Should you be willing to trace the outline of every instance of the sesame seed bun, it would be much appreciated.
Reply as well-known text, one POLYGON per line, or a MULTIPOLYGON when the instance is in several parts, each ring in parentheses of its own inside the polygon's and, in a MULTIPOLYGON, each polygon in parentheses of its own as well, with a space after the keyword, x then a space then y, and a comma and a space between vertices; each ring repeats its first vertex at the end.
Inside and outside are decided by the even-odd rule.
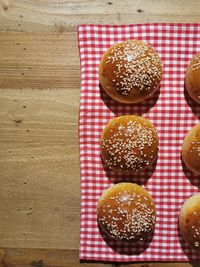
POLYGON ((181 233, 185 241, 192 247, 200 252, 200 193, 198 193, 193 195, 185 201, 180 211, 179 218, 179 225, 181 233))
POLYGON ((145 43, 141 41, 135 40, 129 40, 124 42, 115 44, 106 51, 103 56, 101 60, 99 68, 99 72, 100 82, 104 90, 110 97, 119 102, 124 103, 137 103, 142 101, 150 97, 158 88, 161 80, 162 72, 162 67, 161 62, 157 54, 152 47, 145 43))
POLYGON ((126 115, 124 116, 118 117, 111 120, 105 127, 102 133, 101 140, 101 145, 102 157, 106 165, 111 169, 115 171, 119 171, 123 173, 132 173, 136 171, 140 171, 144 169, 148 166, 153 163, 158 153, 158 135, 156 130, 152 123, 148 120, 143 117, 139 116, 131 115, 126 115))
POLYGON ((119 240, 130 241, 140 241, 144 240, 148 238, 147 234, 151 233, 154 229, 156 218, 155 206, 152 199, 151 195, 144 189, 140 186, 136 184, 130 183, 119 183, 112 186, 103 193, 99 200, 97 207, 97 219, 100 226, 111 238, 119 240))
POLYGON ((200 124, 198 124, 192 128, 187 134, 184 140, 182 147, 182 157, 184 162, 188 169, 197 174, 200 174, 200 124))
POLYGON ((189 64, 189 65, 186 72, 185 86, 188 92, 192 99, 198 103, 200 103, 200 53, 198 53, 198 54, 194 56, 189 64))

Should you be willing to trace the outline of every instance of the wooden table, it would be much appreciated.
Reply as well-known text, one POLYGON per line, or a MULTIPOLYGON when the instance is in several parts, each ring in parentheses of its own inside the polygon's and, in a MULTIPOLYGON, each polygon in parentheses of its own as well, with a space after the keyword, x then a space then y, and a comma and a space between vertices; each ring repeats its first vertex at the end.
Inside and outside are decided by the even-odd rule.
MULTIPOLYGON (((80 71, 77 44, 77 23, 110 23, 179 22, 199 22, 200 14, 200 2, 191 0, 168 1, 128 0, 124 1, 92 0, 75 1, 53 0, 0 0, 0 166, 0 266, 24 266, 80 266, 78 255, 79 241, 80 189, 78 137, 77 131, 80 88, 80 71)), ((200 266, 200 263, 150 263, 148 264, 132 264, 128 266, 158 267, 177 267, 200 266)), ((103 264, 82 263, 81 266, 127 266, 122 264, 103 264)))

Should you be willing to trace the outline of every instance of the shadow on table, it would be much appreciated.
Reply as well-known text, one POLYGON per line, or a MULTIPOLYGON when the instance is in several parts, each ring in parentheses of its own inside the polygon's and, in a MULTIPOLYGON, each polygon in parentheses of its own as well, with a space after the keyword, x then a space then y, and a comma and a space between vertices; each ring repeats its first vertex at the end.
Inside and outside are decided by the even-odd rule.
POLYGON ((200 175, 196 174, 195 174, 187 168, 182 158, 182 155, 181 157, 181 162, 183 171, 186 177, 191 183, 192 185, 197 187, 200 188, 200 175))
POLYGON ((102 226, 98 225, 99 229, 99 231, 103 239, 110 248, 114 251, 122 255, 139 255, 142 253, 149 247, 153 237, 154 232, 149 233, 147 240, 143 241, 136 242, 115 240, 111 239, 104 231, 101 227, 102 226))
POLYGON ((190 262, 191 266, 196 267, 200 267, 200 261, 190 261, 189 264, 190 262))
POLYGON ((200 119, 200 104, 197 103, 191 98, 186 89, 185 84, 184 85, 184 96, 186 101, 188 105, 191 109, 191 111, 192 111, 196 118, 200 119))
POLYGON ((157 162, 157 158, 155 159, 153 163, 144 170, 139 172, 135 172, 132 174, 125 174, 111 170, 104 162, 101 156, 102 165, 104 169, 105 173, 108 178, 112 183, 127 182, 132 182, 136 183, 140 185, 145 185, 149 179, 150 179, 154 172, 156 168, 157 162))
POLYGON ((105 93, 101 85, 99 85, 100 91, 100 95, 104 103, 108 108, 110 110, 117 116, 128 115, 136 115, 141 116, 149 111, 156 103, 159 97, 160 92, 160 88, 149 98, 146 100, 140 103, 130 104, 120 103, 114 100, 109 96, 105 93))

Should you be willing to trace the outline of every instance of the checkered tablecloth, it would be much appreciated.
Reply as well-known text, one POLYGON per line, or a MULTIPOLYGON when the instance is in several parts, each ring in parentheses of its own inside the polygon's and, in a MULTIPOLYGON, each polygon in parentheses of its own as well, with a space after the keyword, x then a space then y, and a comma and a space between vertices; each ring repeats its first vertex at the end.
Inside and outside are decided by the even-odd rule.
POLYGON ((190 128, 200 121, 200 105, 195 104, 184 91, 184 83, 185 71, 189 61, 200 49, 200 24, 137 24, 116 26, 106 25, 79 25, 78 34, 81 68, 81 92, 79 126, 81 179, 81 218, 80 241, 80 259, 85 260, 116 261, 184 261, 200 259, 200 255, 188 247, 179 234, 178 225, 178 214, 183 201, 192 194, 199 191, 200 179, 188 171, 182 164, 180 156, 181 146, 185 135, 190 128), (138 39, 149 43, 158 53, 163 63, 163 75, 159 93, 143 103, 132 105, 120 104, 111 99, 99 88, 98 66, 102 55, 112 44, 129 39, 138 39), (152 195, 156 204, 157 220, 155 231, 151 242, 138 245, 113 241, 106 237, 98 228, 96 217, 96 205, 101 193, 112 184, 123 180, 141 183, 152 195), (134 114, 146 116, 157 128, 160 142, 157 163, 136 177, 122 176, 107 169, 102 163, 100 153, 100 138, 103 127, 110 119, 123 114, 134 114))

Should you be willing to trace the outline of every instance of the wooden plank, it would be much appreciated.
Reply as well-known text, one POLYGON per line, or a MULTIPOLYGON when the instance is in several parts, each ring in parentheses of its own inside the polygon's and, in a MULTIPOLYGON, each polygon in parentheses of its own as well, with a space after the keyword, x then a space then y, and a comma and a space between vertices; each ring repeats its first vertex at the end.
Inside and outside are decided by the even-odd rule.
POLYGON ((3 261, 5 257, 5 251, 0 249, 0 267, 3 267, 3 261))
POLYGON ((28 267, 32 266, 39 267, 79 267, 77 266, 88 267, 96 266, 103 267, 109 267, 113 266, 123 267, 127 266, 134 267, 191 267, 189 266, 198 267, 200 262, 186 263, 182 262, 182 263, 135 263, 124 264, 116 263, 86 262, 86 261, 80 263, 78 259, 78 250, 68 250, 32 249, 20 249, 22 248, 15 249, 11 248, 5 249, 5 248, 0 250, 0 264, 2 264, 2 267, 28 267))
MULTIPOLYGON (((4 254, 4 255, 2 259, 2 267, 79 267, 77 266, 85 267, 89 267, 96 266, 92 263, 80 263, 78 257, 78 251, 76 250, 49 250, 39 249, 41 250, 35 249, 1 249, 4 254)), ((104 264, 98 263, 98 267, 103 267, 108 266, 106 267, 116 266, 113 264, 104 264)))
POLYGON ((5 246, 45 248, 66 248, 77 249, 79 241, 80 188, 79 184, 78 139, 77 135, 79 94, 71 90, 62 89, 58 90, 30 90, 22 89, 10 90, 6 89, 1 91, 0 100, 0 167, 1 173, 0 186, 1 190, 0 199, 0 246, 5 246))
POLYGON ((79 91, 80 78, 79 61, 77 45, 77 37, 76 33, 58 34, 44 34, 8 33, 0 33, 0 88, 5 89, 5 88, 18 89, 22 88, 35 89, 65 88, 66 89, 77 90, 77 95, 79 91))
POLYGON ((81 23, 111 23, 120 24, 124 23, 165 22, 199 22, 200 2, 194 0, 190 1, 184 0, 178 1, 170 0, 166 1, 154 0, 138 0, 134 1, 130 0, 123 1, 119 0, 107 0, 103 1, 99 0, 89 0, 73 1, 53 0, 49 1, 45 0, 37 0, 33 1, 29 0, 0 0, 0 30, 9 31, 38 32, 52 32, 75 31, 78 24, 81 23))
POLYGON ((80 72, 77 45, 77 38, 75 34, 51 34, 1 33, 0 38, 0 87, 1 91, 0 98, 0 167, 1 173, 0 186, 1 190, 0 199, 0 246, 14 247, 48 248, 52 247, 77 249, 79 244, 79 229, 80 199, 78 139, 77 133, 78 121, 79 94, 80 90, 79 78, 80 72), (23 70, 24 75, 20 75, 23 70))

